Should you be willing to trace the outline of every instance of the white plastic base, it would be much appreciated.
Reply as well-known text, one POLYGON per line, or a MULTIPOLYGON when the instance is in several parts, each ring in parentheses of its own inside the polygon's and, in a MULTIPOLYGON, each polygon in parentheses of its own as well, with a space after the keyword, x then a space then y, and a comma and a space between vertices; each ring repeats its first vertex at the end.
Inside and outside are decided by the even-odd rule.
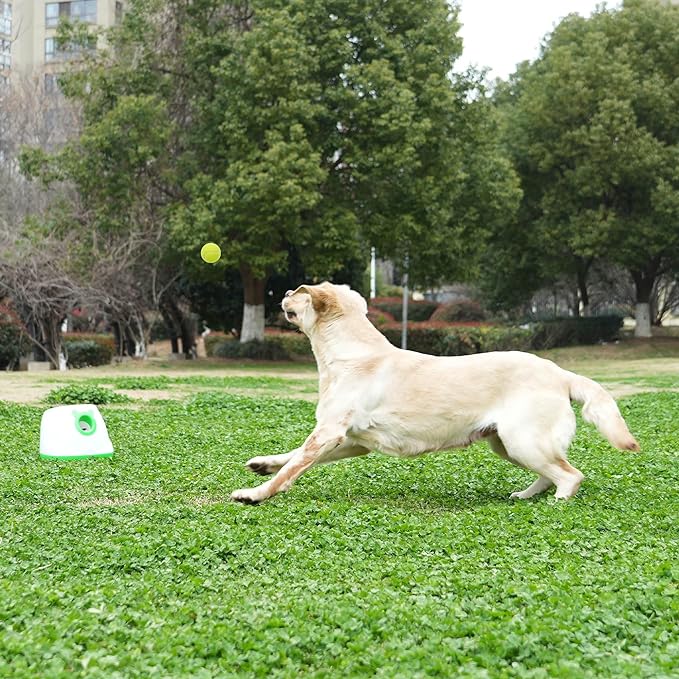
POLYGON ((114 451, 105 423, 97 407, 91 404, 60 406, 51 408, 43 413, 41 424, 40 439, 40 457, 72 459, 79 459, 89 457, 110 457, 114 451))

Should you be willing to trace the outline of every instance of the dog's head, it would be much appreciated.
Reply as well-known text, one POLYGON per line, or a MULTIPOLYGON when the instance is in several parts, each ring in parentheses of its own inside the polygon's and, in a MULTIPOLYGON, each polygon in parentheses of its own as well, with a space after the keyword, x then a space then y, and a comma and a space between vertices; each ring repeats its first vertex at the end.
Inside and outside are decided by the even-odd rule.
POLYGON ((298 327, 307 334, 316 326, 324 322, 328 322, 350 314, 360 314, 364 316, 367 312, 367 303, 360 294, 352 290, 346 285, 336 285, 325 282, 318 285, 301 285, 295 291, 289 290, 282 301, 282 306, 287 321, 298 327))

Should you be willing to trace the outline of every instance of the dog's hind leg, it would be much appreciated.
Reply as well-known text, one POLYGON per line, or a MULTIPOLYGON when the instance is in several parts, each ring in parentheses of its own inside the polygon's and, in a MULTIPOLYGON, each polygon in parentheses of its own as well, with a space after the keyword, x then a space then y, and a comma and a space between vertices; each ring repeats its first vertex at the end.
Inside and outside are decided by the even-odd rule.
POLYGON ((549 489, 554 484, 551 480, 545 476, 540 476, 535 481, 524 490, 511 493, 510 499, 528 499, 549 489))
POLYGON ((567 499, 575 495, 584 477, 582 473, 567 462, 566 453, 575 432, 575 418, 569 404, 565 406, 559 402, 537 404, 532 408, 530 417, 515 417, 512 422, 497 426, 500 442, 509 461, 537 473, 540 477, 525 490, 511 494, 512 498, 527 499, 548 489, 552 484, 556 486, 555 498, 560 499, 567 499))
MULTIPOLYGON (((549 489, 553 484, 551 480, 544 476, 539 476, 532 484, 523 491, 513 492, 510 496, 511 499, 527 499, 545 491, 549 489)), ((512 458, 507 451, 502 441, 498 435, 494 434, 486 439, 492 449, 497 455, 521 468, 531 469, 519 461, 512 458)))

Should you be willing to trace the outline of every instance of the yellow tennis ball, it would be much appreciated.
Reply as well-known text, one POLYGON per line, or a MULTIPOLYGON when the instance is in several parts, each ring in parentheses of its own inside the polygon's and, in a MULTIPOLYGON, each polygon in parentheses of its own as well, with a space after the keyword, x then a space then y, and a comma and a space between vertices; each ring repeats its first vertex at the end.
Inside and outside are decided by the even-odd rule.
POLYGON ((207 242, 201 249, 200 253, 202 259, 206 262, 211 264, 216 263, 220 259, 221 255, 221 249, 217 244, 212 242, 207 242))

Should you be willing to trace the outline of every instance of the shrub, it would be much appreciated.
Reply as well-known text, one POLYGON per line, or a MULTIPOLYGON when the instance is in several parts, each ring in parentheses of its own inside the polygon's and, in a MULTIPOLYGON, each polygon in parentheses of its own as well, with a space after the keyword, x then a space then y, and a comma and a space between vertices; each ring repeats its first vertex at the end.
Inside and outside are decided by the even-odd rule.
POLYGON ((18 364, 20 357, 28 351, 30 347, 30 341, 21 322, 14 312, 7 307, 0 306, 0 369, 13 368, 18 364))
POLYGON ((465 300, 463 299, 440 305, 433 313, 430 320, 435 321, 442 321, 452 323, 459 321, 482 321, 486 319, 486 315, 483 309, 479 303, 471 300, 465 300))
POLYGON ((80 404, 88 404, 101 405, 115 403, 129 403, 132 399, 125 395, 117 393, 109 389, 89 384, 78 384, 74 383, 66 386, 54 389, 45 397, 45 401, 50 404, 56 405, 61 404, 67 405, 80 404))
POLYGON ((572 318, 564 318, 541 321, 532 325, 533 336, 531 346, 535 349, 542 349, 583 344, 595 344, 599 342, 613 341, 617 338, 623 323, 622 317, 614 315, 607 316, 572 318))
POLYGON ((262 341, 253 340, 253 341, 242 343, 234 337, 233 339, 227 339, 213 346, 213 356, 223 358, 255 359, 256 360, 289 360, 290 356, 280 343, 267 338, 262 341))
POLYGON ((210 357, 233 358, 250 358, 260 360, 289 360, 300 357, 309 357, 313 356, 310 343, 306 336, 297 332, 281 332, 277 333, 267 334, 263 342, 254 341, 241 344, 237 338, 220 333, 211 333, 205 340, 206 355, 210 357))
MULTIPOLYGON (((408 349, 428 354, 447 356, 464 355, 491 351, 526 350, 530 348, 532 333, 522 328, 499 326, 483 326, 474 324, 460 325, 448 325, 430 322, 409 324, 408 331, 408 349)), ((400 346, 401 338, 401 327, 397 325, 389 325, 381 330, 393 345, 400 346)))
POLYGON ((265 340, 276 343, 292 358, 304 358, 313 357, 310 340, 302 332, 287 332, 268 335, 265 340))
POLYGON ((158 376, 127 376, 114 378, 110 381, 116 389, 137 390, 155 390, 167 388, 171 384, 171 380, 166 376, 160 375, 158 376))
MULTIPOLYGON (((425 300, 419 301, 409 300, 408 307, 408 317, 409 321, 420 322, 429 320, 439 305, 435 302, 425 300)), ((380 297, 370 301, 370 305, 393 316, 396 321, 402 321, 402 299, 395 297, 380 297)))
POLYGON ((226 341, 233 341, 233 335, 228 335, 222 332, 211 331, 208 335, 204 337, 204 343, 206 356, 211 357, 215 355, 214 352, 216 346, 226 341))
POLYGON ((106 365, 110 363, 115 353, 115 343, 112 337, 107 335, 81 334, 69 334, 64 336, 64 347, 66 352, 69 367, 74 368, 80 368, 90 366, 106 365))
POLYGON ((380 297, 396 297, 400 298, 402 296, 403 290, 402 286, 385 284, 386 285, 379 286, 380 297))
POLYGON ((377 327, 390 323, 394 323, 396 320, 392 314, 388 312, 382 310, 375 307, 369 306, 367 316, 370 321, 377 327))

